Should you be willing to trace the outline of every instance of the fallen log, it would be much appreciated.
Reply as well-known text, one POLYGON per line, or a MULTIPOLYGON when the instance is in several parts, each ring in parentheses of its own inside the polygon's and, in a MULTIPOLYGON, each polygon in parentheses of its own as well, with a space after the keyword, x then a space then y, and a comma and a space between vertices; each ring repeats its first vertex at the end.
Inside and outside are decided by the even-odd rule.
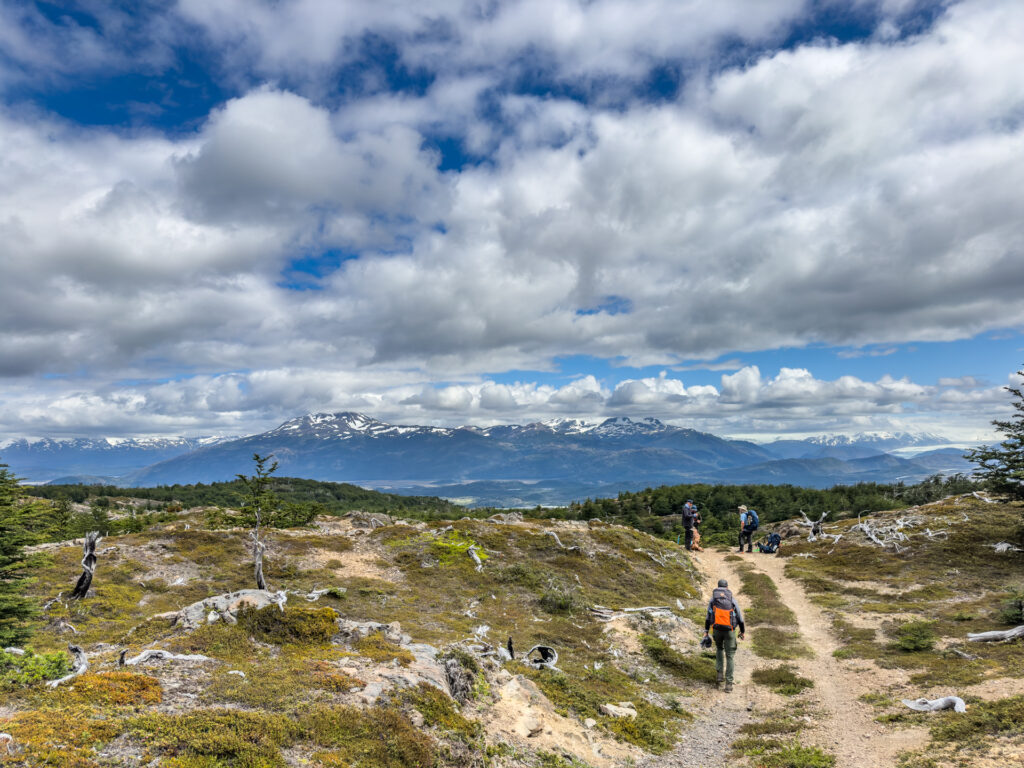
POLYGON ((949 696, 933 700, 928 700, 924 698, 920 698, 915 700, 901 700, 904 705, 916 711, 923 712, 932 712, 952 709, 956 712, 966 712, 966 705, 963 699, 953 696, 949 696))
POLYGON ((1024 625, 1020 625, 1012 629, 1003 631, 990 631, 979 633, 970 633, 966 636, 969 642, 1005 642, 1019 638, 1024 638, 1024 625))
POLYGON ((69 645, 68 650, 71 654, 73 658, 73 664, 71 673, 61 678, 47 682, 47 686, 51 688, 56 688, 62 684, 75 678, 87 671, 88 667, 88 663, 86 655, 84 651, 81 647, 74 645, 69 645))
POLYGON ((0 733, 0 745, 4 746, 6 754, 10 755, 14 753, 14 737, 7 733, 0 733))

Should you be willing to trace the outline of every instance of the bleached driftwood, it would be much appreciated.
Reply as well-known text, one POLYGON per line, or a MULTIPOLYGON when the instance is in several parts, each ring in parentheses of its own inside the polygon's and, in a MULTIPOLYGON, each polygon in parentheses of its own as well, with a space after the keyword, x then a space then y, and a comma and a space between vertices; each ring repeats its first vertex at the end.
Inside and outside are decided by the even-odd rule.
POLYGON ((913 516, 899 518, 888 524, 879 524, 869 519, 862 520, 858 514, 858 524, 851 527, 849 531, 861 531, 873 543, 883 548, 892 547, 895 552, 902 553, 907 549, 902 545, 909 541, 909 536, 903 530, 919 526, 925 522, 921 517, 913 516))
POLYGON ((1024 551, 1023 549, 1008 542, 999 542, 999 543, 988 545, 994 549, 996 553, 1001 554, 1009 552, 1019 552, 1024 551))
POLYGON ((26 651, 20 648, 14 647, 6 647, 2 650, 6 653, 11 655, 22 656, 26 655, 26 651))
POLYGON ((71 654, 73 658, 72 672, 64 677, 47 682, 47 687, 54 688, 77 677, 87 671, 88 667, 88 663, 86 655, 84 651, 81 647, 74 645, 69 645, 68 650, 71 654))
POLYGON ((980 500, 985 503, 989 504, 996 503, 994 500, 986 497, 979 492, 975 490, 971 495, 975 498, 980 500))
POLYGON ((148 649, 134 657, 126 658, 127 650, 122 650, 119 656, 118 662, 119 666, 134 666, 153 659, 160 659, 172 661, 207 662, 212 662, 216 660, 206 656, 197 654, 177 654, 161 649, 148 649))
POLYGON ((666 560, 663 556, 660 557, 647 549, 641 548, 634 548, 634 552, 645 554, 656 563, 662 567, 668 567, 668 564, 666 560))
POLYGON ((3 746, 7 755, 10 755, 14 753, 14 737, 7 733, 0 733, 0 746, 3 746))
POLYGON ((979 633, 970 633, 966 636, 969 642, 1004 642, 1020 638, 1024 638, 1024 625, 1020 625, 1012 629, 1003 631, 990 631, 979 633))
POLYGON ((247 589, 210 597, 187 606, 178 611, 159 615, 153 618, 167 618, 172 620, 172 625, 191 630, 210 622, 211 613, 214 620, 220 619, 230 624, 237 623, 237 612, 244 607, 259 609, 271 605, 277 605, 282 612, 288 596, 284 591, 272 592, 265 590, 247 589))
POLYGON ((93 531, 86 534, 83 544, 83 558, 81 562, 83 570, 69 599, 84 599, 90 588, 96 568, 97 559, 96 554, 96 548, 102 537, 99 531, 93 531))
POLYGON ((594 605, 588 609, 595 619, 604 623, 636 613, 649 613, 657 615, 674 615, 670 607, 666 606, 650 606, 630 608, 626 608, 617 610, 598 605, 594 605))
POLYGON ((534 645, 526 654, 524 658, 526 662, 537 669, 547 669, 555 671, 562 671, 557 668, 558 654, 554 649, 548 646, 540 645, 534 645), (534 656, 535 652, 538 655, 534 656))
POLYGON ((936 538, 940 537, 944 538, 948 538, 948 530, 933 531, 929 528, 926 528, 925 535, 929 538, 936 538))
POLYGON ((483 567, 482 561, 476 551, 477 548, 476 545, 471 545, 467 551, 469 555, 475 563, 475 570, 478 572, 482 571, 483 567))
POLYGON ((581 547, 577 545, 569 546, 564 546, 556 532, 552 531, 545 531, 543 535, 552 537, 560 549, 570 552, 582 552, 581 547))
POLYGON ((822 527, 825 519, 830 513, 829 511, 822 512, 817 521, 812 521, 803 510, 799 510, 804 521, 796 521, 797 525, 805 526, 809 529, 807 542, 814 542, 822 535, 823 531, 822 527))
POLYGON ((933 700, 928 700, 924 698, 920 698, 915 700, 901 700, 904 705, 916 711, 923 712, 933 712, 951 709, 958 713, 966 712, 966 705, 963 699, 953 696, 949 696, 933 700))

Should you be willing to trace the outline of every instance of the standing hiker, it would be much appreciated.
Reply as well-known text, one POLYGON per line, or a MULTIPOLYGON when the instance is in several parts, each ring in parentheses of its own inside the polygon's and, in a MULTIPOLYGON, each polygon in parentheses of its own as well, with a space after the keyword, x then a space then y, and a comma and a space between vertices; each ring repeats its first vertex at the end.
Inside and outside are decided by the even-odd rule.
POLYGON ((746 542, 747 552, 752 552, 752 536, 759 526, 759 518, 755 510, 750 510, 744 505, 738 506, 740 520, 739 543, 739 547, 738 552, 743 552, 744 541, 746 542))
POLYGON ((682 511, 682 519, 685 535, 685 547, 688 551, 693 549, 695 528, 699 521, 699 517, 696 506, 691 498, 684 505, 682 511))
POLYGON ((713 630, 713 637, 716 648, 716 661, 717 681, 719 685, 724 681, 726 692, 732 692, 734 679, 734 657, 738 644, 735 630, 738 626, 740 641, 745 637, 745 625, 742 612, 729 589, 726 579, 720 579, 708 605, 705 623, 705 637, 709 636, 709 630, 713 630))

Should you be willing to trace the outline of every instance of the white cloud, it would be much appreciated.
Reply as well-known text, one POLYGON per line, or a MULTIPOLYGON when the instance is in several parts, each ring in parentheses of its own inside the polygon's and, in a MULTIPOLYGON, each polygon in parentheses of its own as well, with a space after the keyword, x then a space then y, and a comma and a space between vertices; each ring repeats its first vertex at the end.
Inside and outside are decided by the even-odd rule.
MULTIPOLYGON (((724 70, 708 51, 723 40, 774 41, 805 8, 805 2, 517 2, 468 10, 464 3, 332 3, 304 0, 294 3, 179 3, 168 36, 180 35, 184 17, 225 50, 224 70, 240 73, 241 95, 220 106, 193 132, 173 135, 81 128, 7 104, 0 115, 0 374, 13 384, 41 374, 75 376, 81 387, 7 397, 4 425, 64 430, 118 424, 161 431, 185 424, 262 424, 294 410, 345 407, 382 414, 477 419, 655 409, 732 429, 742 414, 762 427, 786 420, 887 418, 908 408, 944 413, 970 398, 996 403, 975 380, 924 386, 899 378, 818 380, 807 370, 786 367, 771 380, 731 359, 719 387, 689 387, 669 375, 608 385, 591 376, 562 386, 496 383, 487 377, 507 370, 550 371, 559 356, 582 355, 680 370, 684 361, 813 344, 858 346, 855 354, 885 356, 904 343, 968 338, 987 329, 1024 327, 1024 217, 1018 192, 1024 185, 1024 8, 1014 2, 953 3, 930 30, 898 41, 887 35, 844 45, 822 40, 790 50, 768 49, 724 70), (325 94, 323 78, 354 57, 368 31, 394 45, 397 60, 434 78, 420 93, 392 94, 382 85, 325 94), (616 78, 644 78, 661 59, 689 67, 678 99, 653 104, 622 96, 616 78), (508 83, 531 61, 546 77, 609 91, 587 101, 517 92, 508 83), (329 249, 352 257, 302 292, 287 289, 290 261, 329 249), (486 161, 443 174, 425 136, 454 134, 486 161), (113 380, 179 377, 188 383, 119 388, 113 380)), ((4 3, 0 39, 28 72, 67 73, 56 52, 64 39, 90 69, 130 66, 112 53, 107 33, 130 23, 111 14, 99 33, 69 21, 56 27, 4 3)), ((879 4, 892 26, 902 23, 911 5, 879 4)))

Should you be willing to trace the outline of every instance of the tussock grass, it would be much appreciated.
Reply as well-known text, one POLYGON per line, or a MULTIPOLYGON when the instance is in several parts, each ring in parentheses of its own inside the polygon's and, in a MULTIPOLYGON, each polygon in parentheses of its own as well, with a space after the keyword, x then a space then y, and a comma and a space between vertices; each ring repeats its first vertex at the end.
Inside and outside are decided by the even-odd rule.
POLYGON ((790 696, 797 695, 807 688, 815 686, 812 680, 799 676, 789 665, 753 670, 752 677, 754 682, 768 687, 780 694, 790 696))

